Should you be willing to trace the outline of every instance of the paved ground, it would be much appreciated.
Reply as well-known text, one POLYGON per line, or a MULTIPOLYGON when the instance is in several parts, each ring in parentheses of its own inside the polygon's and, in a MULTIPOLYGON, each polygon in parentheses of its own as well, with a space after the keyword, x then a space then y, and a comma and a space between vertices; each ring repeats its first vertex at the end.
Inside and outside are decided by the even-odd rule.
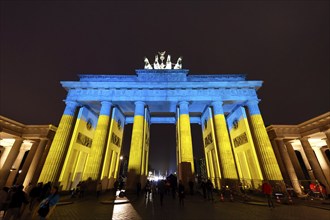
MULTIPOLYGON (((216 196, 215 202, 204 200, 200 194, 190 195, 186 195, 184 207, 179 207, 178 198, 174 199, 169 195, 165 195, 163 207, 160 205, 159 196, 147 199, 143 196, 138 197, 134 195, 129 195, 123 198, 115 200, 111 193, 106 193, 97 198, 93 195, 89 195, 81 199, 66 200, 68 199, 62 196, 62 203, 56 207, 54 214, 49 218, 52 220, 88 220, 92 219, 99 220, 114 219, 119 220, 134 219, 154 219, 161 220, 166 219, 195 220, 215 219, 248 220, 264 219, 299 220, 309 219, 330 220, 330 206, 328 201, 320 200, 309 201, 295 200, 293 205, 276 203, 276 208, 269 208, 262 197, 250 197, 249 202, 244 202, 238 198, 234 198, 234 202, 229 201, 226 197, 224 202, 220 201, 220 197, 216 196)), ((29 219, 28 213, 25 213, 25 219, 29 219)))

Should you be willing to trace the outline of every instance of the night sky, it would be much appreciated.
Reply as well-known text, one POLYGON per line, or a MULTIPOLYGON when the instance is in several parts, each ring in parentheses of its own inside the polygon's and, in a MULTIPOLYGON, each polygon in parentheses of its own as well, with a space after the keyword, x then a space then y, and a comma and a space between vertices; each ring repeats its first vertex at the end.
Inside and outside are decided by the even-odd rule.
MULTIPOLYGON (((60 2, 48 1, 1 1, 0 52, 0 114, 25 124, 53 124, 57 126, 65 107, 63 102, 67 92, 60 86, 60 81, 77 81, 79 73, 112 74, 135 74, 135 70, 144 68, 143 57, 147 56, 152 63, 156 52, 166 50, 174 62, 179 56, 183 56, 183 69, 190 69, 190 74, 235 73, 247 73, 247 80, 261 80, 265 82, 258 92, 261 101, 259 106, 266 125, 275 124, 297 124, 329 111, 330 96, 329 85, 330 80, 329 29, 329 1, 217 1, 202 1, 162 2, 144 1, 133 2, 73 1, 60 2)), ((157 170, 167 169, 175 154, 175 125, 151 125, 151 141, 150 164, 157 170)), ((193 125, 194 151, 202 155, 200 127, 193 125)), ((127 135, 131 132, 131 126, 126 126, 127 135)), ((124 145, 129 147, 129 140, 125 140, 124 145)))

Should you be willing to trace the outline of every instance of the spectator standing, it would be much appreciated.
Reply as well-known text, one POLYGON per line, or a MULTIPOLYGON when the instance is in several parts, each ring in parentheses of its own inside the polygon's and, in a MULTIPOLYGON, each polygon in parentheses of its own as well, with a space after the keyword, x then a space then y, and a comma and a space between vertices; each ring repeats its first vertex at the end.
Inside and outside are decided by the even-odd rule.
POLYGON ((9 192, 8 194, 9 188, 7 187, 3 187, 3 188, 0 192, 0 212, 3 211, 3 217, 5 214, 7 209, 8 203, 9 202, 8 199, 9 192))
POLYGON ((262 191, 265 195, 267 198, 268 206, 271 207, 275 208, 274 204, 272 200, 272 187, 270 183, 266 180, 264 180, 262 186, 262 191))
POLYGON ((100 195, 102 190, 102 185, 100 181, 99 181, 97 185, 96 195, 98 199, 100 195))
POLYGON ((15 219, 16 219, 20 218, 21 214, 21 208, 23 204, 28 204, 27 196, 25 192, 23 190, 23 185, 19 185, 15 190, 13 194, 9 203, 8 209, 4 217, 4 220, 9 220, 13 217, 15 219))
MULTIPOLYGON (((30 199, 29 210, 32 211, 34 207, 37 203, 39 198, 40 198, 42 190, 42 183, 38 183, 36 187, 35 185, 31 190, 29 194, 30 199)), ((40 200, 39 201, 40 203, 40 200)))
POLYGON ((165 190, 165 182, 164 180, 160 180, 158 183, 158 191, 160 198, 160 205, 163 206, 163 201, 165 190))
POLYGON ((206 185, 207 192, 207 196, 208 200, 213 200, 211 201, 215 200, 213 198, 213 184, 210 179, 208 179, 206 185))
POLYGON ((58 203, 60 197, 58 193, 58 188, 57 186, 53 186, 51 189, 50 194, 48 197, 41 201, 38 212, 39 215, 41 220, 43 220, 50 217, 54 211, 57 203, 58 203), (44 208, 49 211, 40 211, 44 208))
POLYGON ((179 182, 178 190, 179 202, 179 206, 183 206, 182 207, 184 206, 185 190, 184 186, 181 180, 179 182))

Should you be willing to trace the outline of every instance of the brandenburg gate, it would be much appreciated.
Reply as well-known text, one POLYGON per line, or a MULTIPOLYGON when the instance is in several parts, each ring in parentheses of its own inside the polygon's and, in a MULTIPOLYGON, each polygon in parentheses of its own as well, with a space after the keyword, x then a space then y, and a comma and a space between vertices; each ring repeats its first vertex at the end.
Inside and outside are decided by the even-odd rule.
POLYGON ((64 191, 76 186, 79 181, 88 180, 101 181, 104 189, 112 188, 114 182, 118 176, 119 158, 121 150, 125 124, 133 123, 128 168, 127 189, 135 189, 137 182, 145 183, 148 173, 149 141, 151 124, 176 124, 176 154, 178 178, 186 184, 193 178, 195 173, 190 123, 196 123, 202 126, 204 148, 208 178, 212 180, 216 188, 226 185, 236 184, 240 181, 254 188, 258 187, 264 179, 277 182, 284 182, 266 131, 258 105, 257 91, 262 85, 262 81, 255 81, 247 80, 245 74, 215 74, 189 75, 189 70, 182 68, 182 61, 180 57, 176 63, 171 63, 171 58, 168 54, 165 62, 164 52, 156 56, 153 65, 145 57, 145 68, 136 70, 136 75, 113 75, 85 74, 79 75, 79 81, 61 81, 62 86, 67 90, 66 105, 50 150, 39 178, 39 182, 46 182, 50 181, 61 185, 64 191))

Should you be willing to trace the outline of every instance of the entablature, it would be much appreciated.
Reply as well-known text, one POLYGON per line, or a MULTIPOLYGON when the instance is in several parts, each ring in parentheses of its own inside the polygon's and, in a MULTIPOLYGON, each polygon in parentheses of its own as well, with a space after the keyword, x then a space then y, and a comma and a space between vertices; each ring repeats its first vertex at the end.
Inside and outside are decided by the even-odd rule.
POLYGON ((133 89, 120 90, 114 89, 74 89, 69 91, 67 96, 67 100, 84 101, 92 100, 99 101, 103 100, 130 101, 179 101, 183 100, 200 101, 218 101, 219 99, 224 100, 253 100, 257 99, 257 95, 255 89, 183 89, 167 90, 145 89, 147 90, 133 89))
POLYGON ((262 86, 262 81, 242 81, 228 82, 230 81, 222 82, 213 82, 209 81, 201 82, 168 82, 170 81, 162 82, 114 82, 116 81, 108 82, 83 82, 65 81, 61 81, 62 86, 67 90, 82 89, 113 89, 124 90, 137 89, 164 90, 188 89, 192 90, 201 89, 209 90, 207 89, 224 89, 228 88, 233 89, 247 89, 245 88, 251 89, 258 90, 258 88, 262 86))

